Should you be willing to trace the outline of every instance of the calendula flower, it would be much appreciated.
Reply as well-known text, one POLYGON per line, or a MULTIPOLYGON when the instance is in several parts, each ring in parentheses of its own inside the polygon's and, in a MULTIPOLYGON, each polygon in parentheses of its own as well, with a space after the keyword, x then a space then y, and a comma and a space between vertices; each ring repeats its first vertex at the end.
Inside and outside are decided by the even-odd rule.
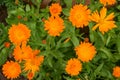
POLYGON ((22 43, 22 45, 21 46, 17 45, 14 49, 13 55, 14 55, 15 60, 20 61, 34 57, 33 56, 33 51, 29 45, 27 46, 26 47, 26 43, 22 43))
POLYGON ((78 28, 83 28, 83 27, 88 25, 90 18, 89 20, 90 10, 87 8, 88 7, 81 4, 77 5, 73 6, 74 7, 70 10, 70 14, 69 19, 72 23, 72 24, 78 28))
POLYGON ((78 59, 72 58, 69 60, 68 60, 65 70, 66 72, 72 76, 77 76, 82 69, 82 65, 80 61, 78 59))
POLYGON ((61 13, 62 9, 62 7, 58 4, 60 3, 54 3, 50 6, 49 11, 50 9, 50 14, 53 16, 57 16, 61 13))
POLYGON ((44 26, 46 27, 43 29, 47 30, 49 35, 54 36, 60 36, 60 33, 62 33, 65 27, 64 28, 64 23, 62 19, 59 17, 50 17, 47 21, 46 19, 44 26))
POLYGON ((105 5, 104 6, 108 5, 112 5, 116 3, 116 0, 99 0, 101 4, 105 5))
POLYGON ((96 49, 95 48, 91 43, 87 42, 81 42, 81 44, 75 48, 76 54, 78 56, 78 60, 79 59, 84 62, 88 62, 88 61, 92 60, 96 53, 96 49))
POLYGON ((12 79, 16 78, 20 75, 21 71, 21 69, 20 65, 16 62, 11 61, 7 61, 3 66, 2 69, 3 73, 8 79, 12 79))
POLYGON ((5 42, 4 45, 7 49, 8 48, 10 47, 10 42, 5 42))
POLYGON ((98 26, 99 28, 99 29, 103 34, 108 31, 116 27, 115 22, 113 19, 114 17, 114 13, 112 13, 107 16, 106 17, 107 10, 104 6, 100 11, 100 15, 98 12, 99 11, 95 11, 91 16, 91 20, 97 23, 92 29, 93 30, 95 30, 98 26))
POLYGON ((10 41, 17 45, 17 44, 21 44, 23 41, 27 41, 29 39, 30 35, 30 31, 26 25, 20 23, 17 25, 12 25, 12 26, 9 30, 9 34, 8 32, 10 41))
POLYGON ((113 68, 113 76, 117 77, 115 78, 120 78, 120 66, 117 66, 113 68))
POLYGON ((27 76, 28 80, 32 80, 34 76, 35 75, 31 72, 29 72, 27 76))
POLYGON ((24 71, 29 71, 33 73, 34 76, 35 72, 39 70, 39 66, 40 66, 44 59, 44 56, 35 56, 35 57, 28 59, 25 60, 24 69, 24 71))

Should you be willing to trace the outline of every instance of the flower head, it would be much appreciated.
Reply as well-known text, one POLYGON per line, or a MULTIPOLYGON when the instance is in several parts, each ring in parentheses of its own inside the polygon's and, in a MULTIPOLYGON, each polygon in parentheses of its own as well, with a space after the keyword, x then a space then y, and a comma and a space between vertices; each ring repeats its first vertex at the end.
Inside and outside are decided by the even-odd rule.
POLYGON ((115 13, 112 13, 107 16, 106 17, 107 9, 104 7, 103 7, 100 12, 100 13, 99 15, 98 11, 95 11, 91 16, 91 20, 97 23, 92 29, 93 30, 95 30, 98 26, 99 28, 99 29, 104 35, 104 32, 106 32, 116 27, 115 22, 114 20, 113 22, 114 14, 115 13))
POLYGON ((108 5, 112 5, 116 3, 116 0, 99 0, 101 4, 105 5, 104 6, 108 5))
POLYGON ((29 39, 30 35, 30 31, 27 27, 26 25, 18 23, 20 24, 16 25, 12 25, 12 26, 9 30, 9 34, 8 32, 10 41, 14 43, 15 44, 20 44, 24 41, 27 41, 29 39))
POLYGON ((59 36, 60 34, 61 32, 62 34, 64 27, 65 29, 63 21, 60 17, 50 17, 47 21, 46 19, 44 26, 45 26, 45 30, 48 30, 49 35, 54 36, 59 36))
POLYGON ((88 25, 90 18, 89 20, 90 10, 87 8, 88 7, 81 4, 77 5, 73 6, 74 7, 70 10, 70 14, 69 19, 72 23, 72 24, 78 28, 81 28, 79 27, 83 28, 83 27, 88 25))
POLYGON ((24 71, 31 71, 33 74, 34 75, 36 71, 40 70, 39 69, 39 65, 40 66, 44 59, 44 56, 35 56, 35 57, 28 59, 25 60, 24 69, 24 71))
POLYGON ((89 62, 87 61, 92 60, 96 53, 95 47, 90 43, 88 42, 81 42, 81 44, 75 48, 76 54, 78 56, 78 60, 79 59, 84 62, 89 62))
POLYGON ((118 77, 116 78, 120 78, 120 66, 117 66, 113 68, 113 76, 118 77))
POLYGON ((32 79, 34 76, 35 75, 31 72, 29 72, 27 76, 28 80, 32 80, 32 79))
POLYGON ((7 49, 8 48, 10 47, 10 42, 5 42, 4 45, 7 49))
POLYGON ((22 45, 21 46, 17 45, 14 49, 13 55, 14 55, 15 60, 20 61, 34 57, 33 56, 33 51, 29 45, 27 46, 26 47, 26 43, 22 43, 22 45))
POLYGON ((77 76, 82 69, 82 65, 80 61, 77 59, 73 58, 69 60, 68 60, 65 70, 66 72, 72 76, 77 76))
POLYGON ((57 16, 61 13, 62 9, 62 7, 58 4, 60 3, 54 3, 50 6, 49 11, 50 9, 50 14, 53 16, 57 16))
POLYGON ((20 75, 21 71, 20 65, 16 62, 11 61, 7 61, 3 66, 2 71, 3 69, 3 73, 9 80, 11 78, 12 79, 16 78, 20 75))

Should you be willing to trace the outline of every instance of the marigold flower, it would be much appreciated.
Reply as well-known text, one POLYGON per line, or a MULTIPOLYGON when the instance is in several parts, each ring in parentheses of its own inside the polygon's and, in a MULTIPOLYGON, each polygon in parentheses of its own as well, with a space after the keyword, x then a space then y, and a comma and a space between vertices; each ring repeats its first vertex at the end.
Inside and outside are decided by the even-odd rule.
POLYGON ((43 29, 48 30, 49 35, 54 36, 59 36, 60 34, 61 32, 62 34, 64 27, 65 29, 63 20, 59 17, 50 17, 47 21, 46 19, 44 26, 46 27, 43 29))
POLYGON ((24 69, 24 71, 31 71, 33 74, 34 75, 36 71, 40 70, 39 69, 39 65, 40 66, 44 59, 44 56, 35 56, 35 57, 28 59, 25 60, 24 69))
POLYGON ((27 27, 26 25, 20 23, 17 25, 12 25, 12 26, 9 30, 9 34, 8 32, 10 41, 17 45, 17 44, 21 44, 23 41, 27 41, 29 39, 30 35, 30 31, 27 27))
POLYGON ((35 75, 31 72, 29 72, 27 76, 28 80, 32 80, 32 79, 34 76, 35 75))
POLYGON ((84 62, 89 62, 89 60, 92 60, 96 53, 96 49, 95 48, 91 43, 87 42, 81 42, 81 44, 75 48, 76 54, 78 56, 78 60, 79 59, 84 62))
POLYGON ((10 47, 10 42, 5 42, 4 45, 7 49, 8 48, 10 47))
POLYGON ((5 75, 8 79, 12 78, 11 79, 17 78, 20 74, 21 72, 21 68, 20 65, 16 62, 11 61, 7 61, 3 66, 2 68, 4 76, 5 75))
POLYGON ((116 0, 99 0, 101 4, 105 5, 104 6, 108 5, 112 5, 116 3, 116 0))
POLYGON ((58 4, 60 3, 54 3, 50 6, 49 11, 50 9, 50 14, 53 16, 57 16, 61 13, 62 9, 62 7, 58 4))
POLYGON ((19 15, 18 14, 17 18, 20 19, 23 17, 19 15))
POLYGON ((120 66, 117 66, 113 68, 113 76, 117 77, 115 78, 120 78, 120 66))
POLYGON ((29 45, 27 47, 25 43, 21 43, 23 44, 21 46, 17 45, 14 49, 13 55, 14 55, 15 60, 20 61, 34 57, 33 56, 33 51, 29 45))
POLYGON ((68 60, 65 70, 66 72, 72 76, 77 76, 82 69, 82 65, 80 61, 77 59, 73 58, 69 60, 68 60))
POLYGON ((92 29, 93 30, 95 30, 98 26, 99 28, 99 29, 104 35, 104 32, 106 32, 116 27, 115 22, 114 20, 113 22, 114 14, 115 13, 112 13, 107 16, 106 17, 107 9, 104 7, 103 7, 100 12, 100 16, 98 12, 99 11, 95 11, 91 16, 91 20, 97 23, 92 29))
POLYGON ((72 6, 74 7, 70 10, 70 14, 69 19, 72 23, 72 24, 78 28, 84 28, 82 27, 87 26, 90 20, 89 18, 90 14, 90 10, 87 8, 88 7, 81 4, 80 4, 78 5, 72 6))

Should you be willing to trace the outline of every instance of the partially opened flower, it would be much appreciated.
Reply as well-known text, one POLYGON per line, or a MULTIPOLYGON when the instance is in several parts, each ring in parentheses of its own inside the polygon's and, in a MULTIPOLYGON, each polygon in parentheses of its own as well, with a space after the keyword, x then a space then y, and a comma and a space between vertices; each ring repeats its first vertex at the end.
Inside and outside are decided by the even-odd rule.
POLYGON ((46 19, 44 26, 46 27, 43 29, 47 30, 49 35, 54 36, 60 36, 60 33, 62 33, 65 27, 64 28, 64 23, 62 19, 59 17, 50 17, 47 21, 46 19))
POLYGON ((82 69, 82 64, 78 59, 72 58, 69 60, 68 60, 65 70, 69 75, 73 76, 77 76, 82 69))
POLYGON ((37 70, 38 71, 39 71, 39 67, 42 63, 44 59, 44 56, 35 56, 35 57, 28 59, 25 60, 24 69, 24 71, 29 71, 33 73, 33 76, 37 70))
POLYGON ((113 76, 117 78, 120 78, 120 66, 117 66, 113 68, 113 76))
POLYGON ((17 45, 18 44, 20 44, 24 41, 28 41, 29 38, 31 34, 30 35, 30 31, 29 28, 25 25, 20 23, 17 25, 12 25, 12 27, 10 27, 9 31, 8 35, 9 33, 9 37, 10 41, 17 45))
POLYGON ((70 14, 69 19, 72 23, 72 24, 78 28, 82 28, 88 25, 88 24, 90 20, 89 15, 90 17, 90 10, 87 8, 88 7, 81 4, 80 4, 78 5, 72 6, 74 7, 70 10, 70 14))
POLYGON ((102 3, 104 6, 108 5, 112 5, 116 3, 116 0, 99 0, 101 4, 102 3))
POLYGON ((58 4, 60 3, 54 3, 50 6, 49 11, 50 9, 50 14, 53 16, 57 16, 61 13, 62 9, 62 7, 58 4))
POLYGON ((78 60, 79 59, 84 62, 90 62, 88 61, 92 60, 96 53, 96 49, 91 43, 87 42, 81 42, 81 44, 75 48, 76 54, 78 56, 78 60))
POLYGON ((91 21, 93 21, 97 23, 92 29, 93 30, 97 29, 98 26, 99 28, 99 29, 103 34, 108 31, 116 27, 115 22, 113 19, 114 17, 114 13, 112 13, 107 16, 106 17, 107 13, 107 9, 104 7, 100 10, 100 14, 99 15, 98 11, 95 11, 91 16, 91 21))
POLYGON ((3 66, 2 69, 3 73, 8 79, 12 79, 16 78, 20 75, 21 71, 21 69, 20 65, 16 62, 11 61, 7 61, 3 66))
POLYGON ((35 75, 31 72, 30 71, 27 75, 28 80, 32 80, 34 76, 35 75))

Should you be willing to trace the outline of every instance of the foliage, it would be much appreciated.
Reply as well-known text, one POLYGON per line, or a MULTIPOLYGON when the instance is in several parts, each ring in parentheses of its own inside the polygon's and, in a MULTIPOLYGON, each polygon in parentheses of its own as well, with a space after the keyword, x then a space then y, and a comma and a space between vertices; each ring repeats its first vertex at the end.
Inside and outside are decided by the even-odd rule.
MULTIPOLYGON (((83 28, 76 28, 69 19, 70 13, 71 8, 73 7, 72 2, 72 0, 61 0, 60 3, 61 7, 62 5, 62 11, 59 17, 64 20, 64 24, 65 28, 60 34, 60 36, 51 36, 49 35, 47 30, 44 29, 45 25, 44 27, 45 22, 51 15, 49 11, 49 7, 53 3, 57 3, 57 0, 52 0, 50 5, 48 6, 48 4, 45 8, 41 8, 40 5, 42 2, 42 0, 31 0, 32 4, 32 5, 28 4, 24 4, 23 0, 19 0, 18 4, 14 4, 12 0, 5 0, 5 5, 7 6, 8 16, 6 19, 6 21, 8 25, 4 27, 4 24, 0 23, 0 66, 4 65, 7 60, 14 60, 13 52, 14 52, 15 45, 10 41, 8 32, 9 32, 10 27, 14 24, 16 25, 20 23, 27 25, 27 26, 31 31, 31 35, 29 41, 26 43, 34 50, 40 50, 40 54, 37 55, 43 55, 44 59, 43 63, 39 67, 40 70, 36 72, 33 78, 33 80, 81 80, 115 80, 120 78, 116 78, 112 73, 115 66, 120 66, 120 8, 119 1, 116 0, 116 4, 104 6, 107 8, 107 12, 106 16, 107 16, 111 13, 114 12, 114 18, 115 24, 117 27, 110 30, 104 33, 100 32, 98 28, 97 29, 93 31, 92 29, 93 27, 96 23, 92 21, 89 21, 89 24, 85 27, 88 27, 88 34, 85 33, 87 32, 82 32, 83 28), (65 70, 68 61, 72 58, 76 58, 78 57, 76 54, 75 47, 76 47, 82 43, 80 42, 90 42, 96 49, 96 54, 93 59, 88 62, 84 62, 80 61, 82 64, 82 69, 78 75, 76 76, 70 76, 65 70), (10 42, 10 46, 9 47, 5 47, 4 43, 6 42, 10 42), (87 34, 88 41, 85 41, 86 37, 85 37, 87 34)), ((97 0, 90 0, 90 4, 87 5, 89 10, 91 10, 91 14, 95 11, 97 10, 99 13, 100 11, 104 5, 99 2, 101 1, 97 0)), ((85 0, 75 0, 76 4, 80 4, 85 5, 85 0)), ((20 74, 27 78, 26 72, 24 72, 20 74)), ((20 63, 20 64, 23 69, 23 63, 20 63)))

